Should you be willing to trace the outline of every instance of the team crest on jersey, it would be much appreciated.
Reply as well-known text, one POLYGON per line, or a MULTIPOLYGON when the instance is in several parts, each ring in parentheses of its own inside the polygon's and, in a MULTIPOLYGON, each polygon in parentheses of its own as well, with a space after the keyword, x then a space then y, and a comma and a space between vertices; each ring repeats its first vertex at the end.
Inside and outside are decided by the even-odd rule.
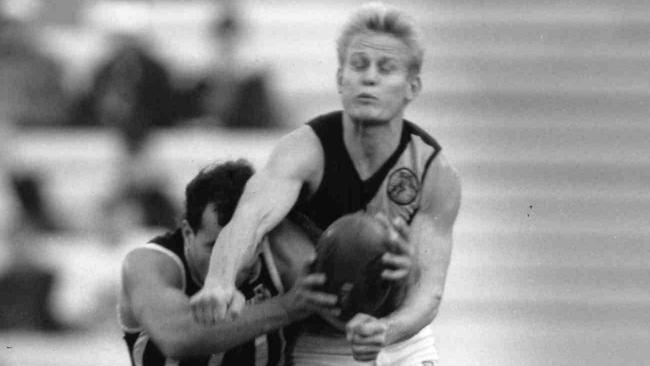
POLYGON ((403 167, 394 171, 389 177, 387 187, 387 192, 390 199, 400 205, 406 205, 412 203, 416 198, 420 189, 420 183, 414 172, 407 168, 403 167))

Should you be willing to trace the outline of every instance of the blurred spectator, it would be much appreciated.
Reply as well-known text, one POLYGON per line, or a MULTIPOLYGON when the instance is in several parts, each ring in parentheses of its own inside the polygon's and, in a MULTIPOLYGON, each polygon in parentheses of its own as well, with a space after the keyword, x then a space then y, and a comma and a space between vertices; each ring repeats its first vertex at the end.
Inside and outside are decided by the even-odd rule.
POLYGON ((0 14, 0 82, 3 86, 0 90, 0 117, 3 155, 0 167, 3 171, 0 177, 5 193, 12 195, 17 205, 12 206, 19 211, 11 224, 19 224, 28 226, 33 230, 51 231, 59 228, 47 204, 47 200, 42 189, 43 184, 37 174, 17 164, 12 160, 14 135, 23 127, 59 126, 65 121, 67 114, 67 105, 61 82, 61 69, 52 59, 41 53, 36 45, 34 32, 29 23, 21 20, 5 17, 0 14))
POLYGON ((11 176, 11 183, 20 208, 20 214, 17 218, 22 226, 30 230, 44 232, 54 232, 63 229, 62 225, 55 220, 47 201, 43 191, 44 184, 43 179, 39 177, 37 173, 30 171, 20 172, 16 171, 11 176))
POLYGON ((37 174, 14 162, 15 136, 21 128, 61 125, 66 120, 67 106, 61 82, 61 69, 53 60, 39 51, 30 24, 20 20, 6 17, 0 14, 0 109, 0 292, 0 329, 15 328, 42 330, 62 329, 51 313, 49 307, 49 299, 56 276, 53 271, 38 265, 32 252, 41 232, 60 228, 47 206, 47 198, 43 196, 42 183, 37 174))
POLYGON ((33 252, 34 246, 40 237, 26 227, 16 227, 11 236, 10 251, 10 262, 0 275, 0 329, 15 328, 21 329, 55 331, 65 329, 64 325, 56 319, 51 310, 50 305, 53 288, 57 277, 54 271, 38 263, 33 252))
POLYGON ((72 124, 78 126, 101 126, 114 128, 124 140, 128 150, 135 155, 144 146, 153 128, 173 126, 172 107, 172 90, 169 73, 166 68, 149 50, 145 42, 136 35, 124 33, 113 35, 114 48, 108 58, 96 71, 90 92, 81 99, 72 124))
POLYGON ((119 218, 125 215, 132 218, 136 224, 149 227, 175 227, 176 210, 172 200, 167 193, 163 177, 155 170, 147 152, 148 142, 155 129, 172 126, 174 121, 172 114, 172 90, 169 74, 165 66, 155 58, 143 39, 133 34, 117 34, 112 37, 115 47, 105 62, 98 68, 89 94, 82 99, 80 107, 76 114, 75 125, 108 127, 117 133, 123 143, 125 153, 120 162, 120 172, 113 195, 106 201, 102 208, 110 231, 115 235, 127 229, 119 218))
POLYGON ((9 142, 11 138, 9 131, 9 127, 3 117, 0 115, 0 278, 2 278, 3 274, 11 264, 12 260, 12 248, 10 244, 10 231, 15 219, 17 202, 11 188, 8 165, 9 155, 9 142))
POLYGON ((271 96, 269 89, 268 75, 266 70, 251 67, 239 55, 243 26, 234 2, 226 2, 220 14, 214 22, 210 30, 213 35, 217 52, 215 65, 209 74, 204 76, 188 94, 189 104, 189 117, 198 117, 202 120, 212 124, 219 124, 231 128, 278 127, 280 123, 277 112, 278 104, 271 96))
POLYGON ((33 34, 27 23, 14 19, 0 17, 0 82, 3 86, 0 96, 2 114, 19 127, 46 126, 55 126, 63 124, 67 120, 68 106, 67 99, 62 86, 62 69, 58 64, 39 50, 35 42, 33 34))
POLYGON ((49 300, 55 277, 52 271, 39 268, 28 262, 25 266, 12 265, 0 278, 0 291, 3 295, 0 299, 0 329, 15 328, 38 330, 59 330, 63 327, 56 321, 49 308, 49 300))
POLYGON ((162 172, 157 167, 152 158, 146 150, 137 155, 125 155, 118 163, 116 182, 110 196, 102 203, 102 221, 98 223, 100 231, 106 243, 120 243, 129 235, 142 228, 171 228, 177 226, 178 212, 176 203, 168 192, 167 180, 162 172))

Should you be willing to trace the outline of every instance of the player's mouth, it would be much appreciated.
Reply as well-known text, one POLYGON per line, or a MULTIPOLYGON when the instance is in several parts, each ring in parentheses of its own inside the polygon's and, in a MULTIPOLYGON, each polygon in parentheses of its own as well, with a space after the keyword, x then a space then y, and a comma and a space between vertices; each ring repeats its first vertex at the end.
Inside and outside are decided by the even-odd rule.
POLYGON ((378 98, 371 94, 365 93, 361 93, 356 96, 356 99, 360 101, 377 101, 378 99, 378 98))

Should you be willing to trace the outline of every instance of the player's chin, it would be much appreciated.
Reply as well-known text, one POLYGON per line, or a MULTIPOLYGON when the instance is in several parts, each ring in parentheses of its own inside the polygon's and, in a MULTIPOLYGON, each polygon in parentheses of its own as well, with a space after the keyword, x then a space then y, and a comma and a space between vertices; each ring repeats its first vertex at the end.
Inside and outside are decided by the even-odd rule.
POLYGON ((376 106, 368 105, 356 105, 349 109, 348 113, 351 119, 358 121, 364 121, 364 123, 374 125, 379 125, 384 124, 390 120, 383 115, 380 110, 378 110, 376 106))
POLYGON ((355 353, 353 356, 354 360, 360 362, 367 362, 376 360, 376 359, 378 355, 378 351, 374 351, 376 352, 360 353, 362 354, 355 353))

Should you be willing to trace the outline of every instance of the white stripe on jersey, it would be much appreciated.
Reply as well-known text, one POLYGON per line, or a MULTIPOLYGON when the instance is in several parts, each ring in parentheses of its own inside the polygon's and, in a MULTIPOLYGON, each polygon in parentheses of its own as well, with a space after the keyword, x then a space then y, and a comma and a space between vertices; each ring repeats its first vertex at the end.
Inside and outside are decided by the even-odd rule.
POLYGON ((132 353, 133 359, 135 366, 143 366, 143 359, 145 350, 147 345, 149 341, 149 336, 145 332, 141 332, 138 337, 133 347, 133 351, 132 353))
POLYGON ((155 250, 168 255, 176 262, 179 267, 181 274, 183 278, 182 280, 183 286, 182 290, 185 291, 186 287, 187 281, 185 270, 183 263, 179 256, 170 250, 158 244, 154 243, 146 243, 145 245, 139 248, 145 248, 155 250))
POLYGON ((265 236, 261 243, 262 249, 262 255, 268 268, 269 274, 274 285, 280 294, 285 292, 280 276, 279 271, 277 268, 270 249, 270 245, 266 236, 265 236))
MULTIPOLYGON (((168 249, 158 244, 152 243, 148 243, 132 250, 134 251, 137 250, 146 249, 153 250, 168 255, 179 267, 180 272, 182 277, 182 291, 185 291, 186 287, 186 275, 184 267, 181 259, 175 253, 168 249)), ((123 331, 130 333, 137 333, 142 331, 144 329, 138 324, 126 324, 123 312, 128 310, 123 309, 120 302, 117 307, 117 313, 118 323, 123 331)))
MULTIPOLYGON (((262 256, 267 266, 268 271, 272 281, 278 292, 278 296, 285 293, 278 269, 275 263, 273 255, 271 252, 268 237, 265 236, 261 243, 262 249, 262 256)), ((260 357, 257 356, 260 352, 260 348, 265 354, 265 361, 261 364, 264 365, 268 362, 269 348, 267 333, 262 336, 258 337, 259 338, 263 337, 263 341, 266 347, 258 347, 257 343, 258 339, 255 340, 256 344, 255 349, 256 351, 256 366, 260 361, 260 357)), ((283 331, 279 330, 277 333, 280 338, 281 346, 280 353, 281 357, 278 363, 280 365, 285 364, 286 341, 283 331)))

